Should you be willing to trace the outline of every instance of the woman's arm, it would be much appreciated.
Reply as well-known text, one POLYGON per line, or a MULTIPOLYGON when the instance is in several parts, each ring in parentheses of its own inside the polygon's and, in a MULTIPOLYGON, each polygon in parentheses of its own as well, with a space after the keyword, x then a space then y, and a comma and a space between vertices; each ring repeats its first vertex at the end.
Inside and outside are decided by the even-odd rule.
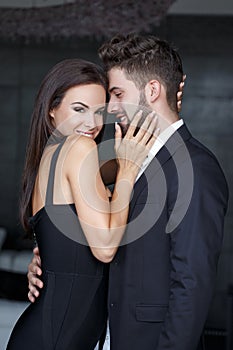
POLYGON ((110 202, 100 174, 97 148, 95 142, 91 139, 82 136, 76 139, 68 153, 64 164, 67 178, 69 182, 81 226, 91 249, 96 258, 104 262, 110 262, 114 256, 119 245, 126 227, 130 198, 136 177, 142 163, 145 159, 156 138, 157 133, 154 133, 156 124, 156 119, 153 115, 149 115, 145 120, 138 133, 134 135, 140 117, 139 113, 132 122, 124 138, 121 138, 120 126, 117 126, 116 135, 116 149, 118 164, 118 170, 112 199, 110 202))

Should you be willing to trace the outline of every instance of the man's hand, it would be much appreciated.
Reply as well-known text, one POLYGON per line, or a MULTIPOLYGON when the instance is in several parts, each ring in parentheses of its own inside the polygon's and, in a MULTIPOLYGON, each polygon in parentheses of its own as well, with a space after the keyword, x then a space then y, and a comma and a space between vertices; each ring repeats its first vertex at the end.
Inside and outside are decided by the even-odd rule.
POLYGON ((39 295, 38 287, 39 288, 43 288, 43 282, 37 277, 42 275, 41 265, 41 261, 38 247, 35 247, 33 251, 34 255, 34 256, 31 262, 28 267, 28 273, 27 275, 29 284, 28 285, 29 288, 28 297, 31 302, 34 302, 35 300, 39 295))
POLYGON ((182 98, 183 94, 183 90, 185 83, 186 75, 183 75, 183 79, 179 86, 179 91, 177 93, 177 107, 179 113, 181 110, 182 98))

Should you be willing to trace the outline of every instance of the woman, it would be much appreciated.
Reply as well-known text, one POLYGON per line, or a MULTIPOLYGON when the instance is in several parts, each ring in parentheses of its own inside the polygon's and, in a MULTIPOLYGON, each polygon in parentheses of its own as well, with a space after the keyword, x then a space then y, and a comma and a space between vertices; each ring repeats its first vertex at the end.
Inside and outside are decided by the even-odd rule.
POLYGON ((148 116, 135 136, 135 131, 140 118, 140 112, 136 116, 122 141, 120 128, 116 126, 116 139, 115 146, 118 157, 118 171, 114 190, 111 201, 100 175, 96 142, 102 128, 107 84, 105 76, 100 67, 88 62, 76 59, 61 61, 47 74, 40 88, 33 111, 23 179, 23 187, 21 203, 21 219, 25 229, 35 234, 42 259, 44 289, 39 299, 28 307, 17 322, 9 341, 7 349, 42 350, 58 349, 63 350, 93 350, 104 329, 107 315, 106 305, 107 293, 107 263, 113 258, 124 232, 127 219, 130 196, 139 168, 148 153, 156 138, 155 125, 155 118, 148 116))

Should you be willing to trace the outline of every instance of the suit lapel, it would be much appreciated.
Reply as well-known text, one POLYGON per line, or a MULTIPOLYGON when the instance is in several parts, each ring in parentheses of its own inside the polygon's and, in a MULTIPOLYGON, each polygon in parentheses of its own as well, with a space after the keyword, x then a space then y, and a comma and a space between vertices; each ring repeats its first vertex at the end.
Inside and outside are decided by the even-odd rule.
POLYGON ((148 166, 145 171, 134 185, 134 193, 130 204, 130 208, 129 217, 130 217, 137 199, 141 192, 147 187, 148 187, 148 183, 164 165, 168 160, 172 158, 177 151, 186 141, 192 137, 192 136, 188 129, 186 125, 184 124, 171 136, 165 144, 160 150, 155 157, 148 166))

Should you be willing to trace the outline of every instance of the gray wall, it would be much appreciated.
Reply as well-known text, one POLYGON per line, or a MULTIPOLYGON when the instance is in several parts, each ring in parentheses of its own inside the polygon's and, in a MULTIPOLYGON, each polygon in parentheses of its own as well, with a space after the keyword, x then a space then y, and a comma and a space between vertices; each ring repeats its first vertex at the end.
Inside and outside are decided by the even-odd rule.
POLYGON ((180 50, 184 64, 184 69, 187 75, 187 82, 185 86, 182 114, 194 136, 206 145, 217 157, 225 173, 228 183, 230 192, 229 205, 228 211, 225 223, 225 234, 223 248, 218 267, 218 277, 216 285, 216 290, 208 322, 208 326, 224 328, 226 322, 227 304, 226 291, 230 282, 233 283, 233 169, 233 85, 232 81, 233 75, 233 18, 209 17, 189 17, 182 16, 178 17, 171 17, 168 21, 168 28, 164 28, 168 40, 174 42, 180 50))
MULTIPOLYGON (((232 43, 233 35, 233 17, 187 16, 173 16, 167 17, 159 28, 155 28, 154 33, 174 43, 183 58, 184 67, 187 77, 182 107, 182 114, 193 134, 216 154, 225 172, 231 193, 225 229, 225 236, 223 252, 220 260, 216 294, 211 313, 211 325, 224 325, 226 307, 224 295, 229 282, 233 282, 233 199, 232 195, 233 185, 233 164, 232 160, 233 140, 233 86, 232 82, 233 70, 233 47, 232 43)), ((96 51, 100 43, 89 40, 81 40, 74 43, 56 43, 26 46, 15 44, 0 43, 0 126, 1 130, 0 149, 1 164, 0 173, 0 226, 4 226, 8 229, 11 244, 17 245, 13 239, 19 236, 20 229, 17 216, 18 208, 18 190, 24 155, 29 120, 36 91, 42 78, 50 67, 63 58, 72 57, 82 57, 96 62, 96 51)))

